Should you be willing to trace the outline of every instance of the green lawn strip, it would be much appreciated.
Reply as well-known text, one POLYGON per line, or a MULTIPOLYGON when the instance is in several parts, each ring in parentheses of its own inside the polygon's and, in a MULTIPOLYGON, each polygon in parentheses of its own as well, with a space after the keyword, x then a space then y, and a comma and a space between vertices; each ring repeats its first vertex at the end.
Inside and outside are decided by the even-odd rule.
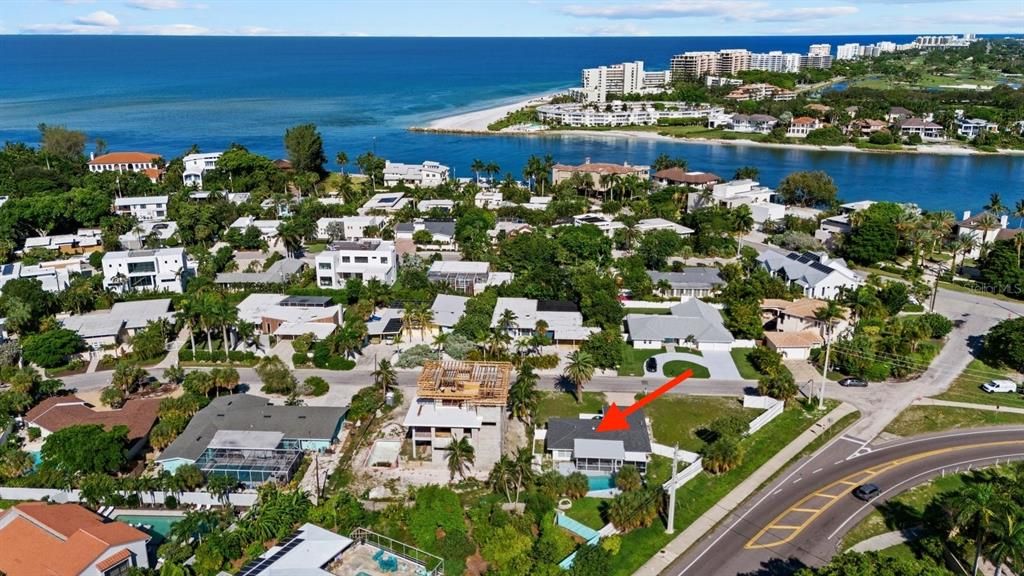
POLYGON ((730 352, 734 362, 742 378, 746 379, 755 380, 760 379, 762 374, 754 368, 746 356, 753 348, 733 348, 730 352))
POLYGON ((543 427, 550 418, 575 418, 581 413, 597 413, 602 410, 606 402, 605 395, 599 392, 584 392, 582 403, 577 404, 573 395, 565 392, 547 392, 542 394, 537 413, 536 426, 543 427))
POLYGON ((1024 414, 1020 414, 963 408, 956 408, 941 406, 923 406, 915 405, 909 407, 886 427, 885 432, 901 436, 911 436, 925 433, 943 431, 954 429, 1016 424, 1024 423, 1024 414))
POLYGON ((8 500, 0 499, 0 510, 3 510, 12 507, 17 504, 21 502, 17 500, 8 500))
POLYGON ((605 524, 602 516, 601 511, 608 501, 605 499, 584 497, 575 501, 570 509, 565 513, 570 517, 595 530, 600 530, 605 524))
POLYGON ((963 475, 948 475, 943 477, 938 477, 894 497, 879 506, 878 510, 873 511, 844 536, 839 550, 846 550, 858 543, 873 537, 889 532, 917 526, 922 523, 922 513, 935 496, 941 493, 950 492, 963 486, 963 475))
POLYGON ((665 349, 635 349, 626 343, 622 343, 622 358, 618 370, 618 376, 645 376, 644 364, 649 357, 663 353, 665 349))
POLYGON ((304 246, 304 252, 313 254, 321 252, 325 250, 328 244, 324 243, 312 243, 304 246))
POLYGON ((880 557, 893 558, 905 560, 911 560, 920 559, 920 558, 909 544, 904 543, 877 551, 880 557))
POLYGON ((988 393, 981 390, 981 385, 988 381, 996 379, 1010 379, 1015 381, 1014 376, 1005 371, 990 366, 975 358, 953 383, 947 391, 936 397, 945 400, 981 404, 1007 406, 1024 408, 1024 396, 1014 393, 988 393))
POLYGON ((635 314, 658 315, 668 315, 670 312, 670 308, 625 308, 625 312, 628 314, 635 314))
MULTIPOLYGON (((736 468, 718 476, 712 476, 705 472, 699 475, 677 491, 676 525, 677 533, 691 524, 763 464, 823 416, 823 412, 809 413, 794 405, 754 435, 743 440, 744 455, 743 462, 736 468)), ((652 526, 630 532, 622 536, 620 553, 613 557, 608 570, 610 576, 628 576, 653 556, 675 536, 666 534, 664 524, 656 521, 652 526)), ((836 404, 830 402, 830 409, 836 404)))
POLYGON ((692 378, 699 379, 705 379, 710 378, 710 372, 705 366, 688 361, 678 360, 672 360, 665 364, 663 368, 663 374, 667 377, 671 378, 679 375, 688 369, 693 371, 692 378))
POLYGON ((755 418, 762 411, 751 409, 744 409, 741 403, 734 398, 699 396, 672 396, 660 398, 646 407, 645 411, 652 423, 653 435, 657 442, 671 447, 678 443, 680 449, 697 452, 705 444, 696 434, 718 418, 730 415, 737 415, 749 421, 755 418))

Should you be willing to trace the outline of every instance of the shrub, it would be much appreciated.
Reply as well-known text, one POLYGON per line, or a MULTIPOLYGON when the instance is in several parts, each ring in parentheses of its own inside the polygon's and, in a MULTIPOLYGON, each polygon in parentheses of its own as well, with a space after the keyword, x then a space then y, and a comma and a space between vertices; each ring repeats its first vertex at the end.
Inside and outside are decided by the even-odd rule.
POLYGON ((703 466, 707 471, 713 474, 719 474, 727 472, 742 463, 743 451, 738 439, 733 436, 722 436, 704 447, 701 451, 703 466))
POLYGON ((600 542, 601 547, 613 556, 617 555, 621 548, 621 538, 618 534, 601 539, 600 542))
POLYGON ((615 476, 615 486, 624 492, 629 492, 639 490, 642 486, 642 479, 638 471, 635 466, 627 464, 622 466, 615 476))
POLYGON ((409 348, 400 355, 399 359, 395 362, 395 366, 401 368, 412 368, 421 366, 428 360, 434 360, 439 358, 438 353, 429 346, 425 344, 419 344, 409 348))
POLYGON ((747 355, 747 359, 756 370, 761 373, 767 375, 776 373, 782 364, 782 358, 781 354, 766 347, 759 346, 752 349, 747 355))
POLYGON ((28 437, 30 441, 38 440, 41 436, 41 429, 37 427, 28 427, 28 437))
POLYGON ((309 363, 310 360, 307 354, 297 352, 292 354, 292 364, 295 366, 300 366, 309 363))
POLYGON ((868 139, 871 144, 880 145, 889 145, 894 143, 893 135, 889 131, 884 129, 872 134, 868 139))
POLYGON ((713 432, 716 438, 727 436, 741 437, 747 433, 749 429, 749 424, 744 418, 734 415, 730 415, 721 417, 711 422, 707 427, 709 431, 713 432))
POLYGON ((867 366, 862 375, 862 377, 869 381, 875 381, 873 382, 883 381, 889 378, 891 372, 890 367, 888 364, 880 362, 874 362, 867 366))
POLYGON ((589 490, 589 482, 587 477, 583 474, 579 472, 574 472, 565 479, 564 493, 568 498, 576 499, 584 497, 589 490))
POLYGON ((254 353, 250 351, 239 351, 228 351, 228 358, 233 362, 252 362, 256 360, 256 357, 254 353))
POLYGON ((936 339, 943 338, 949 334, 953 327, 953 322, 943 315, 934 313, 926 313, 916 318, 916 321, 921 323, 927 326, 931 338, 936 339))
POLYGON ((194 354, 191 350, 185 349, 180 349, 178 357, 179 361, 183 361, 188 362, 194 361, 194 354))
POLYGON ((178 507, 178 502, 177 498, 173 495, 167 495, 164 500, 164 507, 168 509, 173 510, 178 507))
POLYGON ((547 355, 531 356, 524 358, 523 365, 528 365, 536 369, 554 369, 559 365, 560 357, 556 354, 551 354, 547 355))
POLYGON ((466 355, 478 346, 462 334, 453 332, 448 335, 443 347, 444 352, 452 358, 458 360, 465 359, 466 355))
POLYGON ((306 395, 317 396, 317 397, 325 395, 329 389, 329 384, 323 378, 316 376, 311 376, 304 381, 304 392, 306 395))

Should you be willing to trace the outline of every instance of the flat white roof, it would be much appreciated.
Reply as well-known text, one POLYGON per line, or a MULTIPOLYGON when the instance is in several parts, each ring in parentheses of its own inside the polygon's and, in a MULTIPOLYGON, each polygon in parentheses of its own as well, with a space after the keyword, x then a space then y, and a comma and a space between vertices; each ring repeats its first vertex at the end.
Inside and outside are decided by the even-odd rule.
POLYGON ((140 197, 127 197, 115 198, 114 202, 115 206, 128 206, 137 205, 160 204, 166 204, 168 201, 168 196, 142 196, 140 197))
POLYGON ((435 273, 449 274, 456 273, 473 273, 486 274, 489 270, 490 266, 490 262, 438 260, 432 263, 429 271, 435 273))
POLYGON ((207 447, 244 450, 249 449, 274 450, 284 438, 283 432, 243 430, 217 430, 207 447))
POLYGON ((417 397, 412 403, 403 422, 404 427, 431 427, 454 428, 482 428, 482 419, 474 413, 454 406, 437 406, 431 401, 421 403, 417 397))

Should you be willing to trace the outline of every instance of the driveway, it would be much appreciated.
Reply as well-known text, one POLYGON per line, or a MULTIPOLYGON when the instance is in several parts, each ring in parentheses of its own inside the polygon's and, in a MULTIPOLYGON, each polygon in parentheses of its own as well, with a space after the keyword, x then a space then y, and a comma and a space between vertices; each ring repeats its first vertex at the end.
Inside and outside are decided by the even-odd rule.
POLYGON ((734 380, 742 380, 730 353, 726 351, 704 351, 702 357, 691 353, 667 352, 653 356, 656 360, 658 368, 655 372, 647 372, 648 375, 657 374, 661 376, 664 365, 669 362, 676 360, 690 362, 704 366, 709 370, 709 379, 734 380))

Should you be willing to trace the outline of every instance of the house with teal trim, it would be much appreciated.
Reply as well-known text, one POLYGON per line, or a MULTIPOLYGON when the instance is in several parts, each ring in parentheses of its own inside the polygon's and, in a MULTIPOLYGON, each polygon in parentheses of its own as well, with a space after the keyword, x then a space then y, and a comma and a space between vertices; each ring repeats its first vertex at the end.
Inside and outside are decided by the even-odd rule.
POLYGON ((183 465, 194 464, 206 475, 222 475, 234 478, 249 488, 269 481, 288 482, 297 469, 305 452, 325 450, 336 442, 347 411, 344 407, 275 406, 266 398, 245 394, 216 397, 210 404, 193 416, 185 430, 154 460, 171 474, 183 465))

